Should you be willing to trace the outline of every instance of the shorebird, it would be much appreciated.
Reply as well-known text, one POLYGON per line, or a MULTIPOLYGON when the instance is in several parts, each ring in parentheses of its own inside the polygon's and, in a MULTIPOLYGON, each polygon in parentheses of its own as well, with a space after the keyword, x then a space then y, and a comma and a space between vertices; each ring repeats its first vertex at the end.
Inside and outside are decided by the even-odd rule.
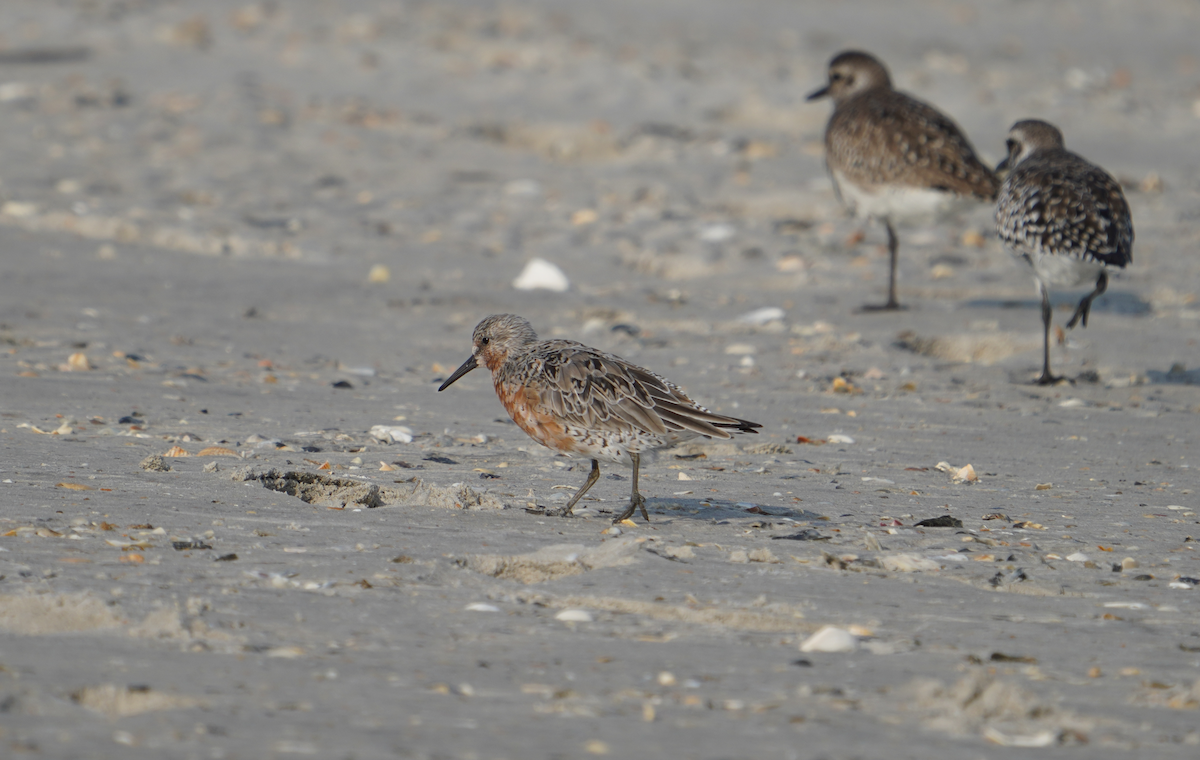
POLYGON ((825 131, 826 163, 840 200, 859 217, 880 219, 887 229, 890 262, 888 300, 881 306, 865 305, 864 310, 896 310, 902 308, 895 295, 898 241, 893 224, 898 221, 934 217, 968 200, 995 201, 999 181, 990 169, 980 162, 967 138, 953 121, 933 107, 893 88, 887 69, 874 57, 864 52, 848 51, 836 55, 829 64, 827 85, 807 96, 809 101, 831 96, 835 106, 825 131))
POLYGON ((1043 370, 1036 383, 1044 386, 1063 379, 1050 374, 1050 339, 1051 309, 1048 290, 1050 286, 1075 287, 1095 282, 1094 290, 1082 298, 1066 327, 1071 328, 1081 322, 1086 329, 1091 303, 1107 289, 1109 265, 1123 268, 1131 262, 1134 234, 1130 209, 1118 182, 1102 168, 1065 149, 1062 133, 1054 125, 1036 119, 1015 122, 1007 137, 1007 155, 996 171, 1010 170, 1001 188, 995 214, 997 232, 1006 245, 1033 267, 1039 290, 1044 331, 1043 370))
POLYGON ((539 340, 528 320, 512 314, 498 314, 483 319, 474 329, 472 355, 439 386, 439 393, 482 363, 490 371, 497 395, 515 423, 534 440, 558 452, 591 458, 591 472, 582 487, 572 496, 560 514, 568 517, 576 503, 600 479, 599 459, 632 466, 632 491, 630 504, 614 523, 627 519, 639 508, 644 519, 650 520, 637 484, 642 455, 698 436, 727 439, 735 432, 756 433, 757 423, 713 413, 691 400, 680 388, 659 375, 615 356, 570 340, 539 340))

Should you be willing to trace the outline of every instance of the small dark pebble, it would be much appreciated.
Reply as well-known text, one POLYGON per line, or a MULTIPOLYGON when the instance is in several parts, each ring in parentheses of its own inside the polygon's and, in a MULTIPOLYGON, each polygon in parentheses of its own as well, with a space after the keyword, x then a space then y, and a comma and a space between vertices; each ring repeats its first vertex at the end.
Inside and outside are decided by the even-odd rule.
POLYGON ((480 479, 499 479, 500 476, 490 473, 484 472, 479 475, 480 479))
POLYGON ((317 453, 322 451, 321 447, 311 446, 306 446, 302 447, 302 451, 310 453, 317 453))
POLYGON ((1009 655, 999 652, 993 652, 989 659, 994 662, 1012 662, 1030 664, 1037 664, 1037 658, 1030 656, 1021 656, 1009 655))
POLYGON ((1200 652, 1200 646, 1193 646, 1180 643, 1179 647, 1182 651, 1191 652, 1200 652))
POLYGON ((925 519, 914 524, 918 527, 947 527, 960 528, 964 526, 960 519, 947 515, 943 515, 937 517, 925 519))
POLYGON ((812 663, 810 660, 803 658, 792 661, 793 665, 801 667, 812 667, 812 663))
POLYGON ((145 530, 153 530, 154 526, 149 523, 142 523, 140 524, 133 524, 128 526, 127 525, 128 529, 145 530))
POLYGON ((333 388, 342 389, 353 389, 353 385, 348 381, 344 380, 340 380, 331 384, 333 388))
POLYGON ((1186 583, 1195 586, 1200 585, 1200 579, 1190 577, 1182 576, 1175 580, 1181 583, 1186 583))
POLYGON ((234 561, 238 560, 238 555, 235 553, 231 553, 223 555, 214 558, 214 561, 234 561))
POLYGON ((411 557, 407 555, 398 555, 391 560, 392 563, 404 564, 413 563, 415 560, 411 557))
POLYGON ((132 416, 123 416, 118 420, 118 424, 135 424, 140 425, 145 424, 143 419, 132 416))
POLYGON ((173 548, 178 551, 191 550, 212 550, 212 546, 199 541, 176 541, 172 543, 173 548))
POLYGON ((459 464, 455 461, 447 457, 431 455, 424 458, 424 461, 429 461, 437 463, 450 465, 459 464))
POLYGON ((1131 580, 1140 581, 1147 581, 1154 580, 1154 576, 1149 574, 1138 574, 1140 575, 1133 576, 1131 580))

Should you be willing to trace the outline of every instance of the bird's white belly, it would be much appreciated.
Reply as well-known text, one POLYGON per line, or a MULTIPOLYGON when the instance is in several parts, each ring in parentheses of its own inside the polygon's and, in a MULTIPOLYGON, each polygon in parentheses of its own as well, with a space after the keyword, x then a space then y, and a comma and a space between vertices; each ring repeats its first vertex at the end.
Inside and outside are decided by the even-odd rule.
POLYGON ((1022 254, 1033 266, 1037 279, 1049 286, 1068 288, 1095 284, 1105 266, 1097 261, 1079 259, 1070 255, 1059 255, 1038 253, 1022 254))
POLYGON ((952 193, 932 189, 901 185, 883 185, 872 187, 863 187, 846 180, 841 172, 833 171, 833 177, 843 201, 860 217, 888 218, 895 221, 906 220, 930 220, 966 205, 970 202, 952 193))

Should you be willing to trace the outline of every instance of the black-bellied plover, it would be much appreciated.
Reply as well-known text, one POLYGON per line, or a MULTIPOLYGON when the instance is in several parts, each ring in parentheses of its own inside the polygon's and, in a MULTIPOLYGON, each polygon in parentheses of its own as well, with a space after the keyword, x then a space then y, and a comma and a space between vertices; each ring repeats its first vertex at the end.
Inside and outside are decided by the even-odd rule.
POLYGON ((958 126, 940 111, 893 88, 887 69, 875 58, 864 52, 846 51, 834 57, 828 67, 828 85, 808 95, 808 101, 830 96, 836 105, 825 132, 827 166, 840 199, 860 217, 881 219, 887 228, 890 263, 888 301, 881 306, 864 306, 869 310, 901 308, 896 296, 897 239, 893 223, 903 220, 935 217, 966 199, 994 201, 999 183, 993 172, 976 157, 973 148, 958 126))
POLYGON ((1051 308, 1048 290, 1050 286, 1075 287, 1095 282, 1094 290, 1082 298, 1066 327, 1072 328, 1079 322, 1086 328, 1092 301, 1107 289, 1107 266, 1124 267, 1130 263, 1134 236, 1130 209, 1118 182, 1100 167, 1065 149, 1062 133, 1053 125, 1040 120, 1022 120, 1013 125, 1007 137, 1007 155, 996 171, 1010 170, 1000 190, 995 216, 998 233, 1003 242, 1033 267, 1040 294, 1044 337, 1043 368, 1038 384, 1050 384, 1062 379, 1050 373, 1050 340, 1051 308))
POLYGON ((629 518, 639 508, 644 519, 650 520, 637 485, 641 455, 699 436, 727 439, 735 432, 756 433, 759 424, 714 413, 695 403, 677 386, 653 372, 569 339, 539 341, 530 323, 517 315, 502 314, 486 317, 474 329, 472 355, 437 389, 442 391, 481 363, 491 371, 496 393, 515 423, 537 442, 567 455, 581 455, 591 459, 591 471, 585 483, 570 499, 560 514, 568 516, 577 502, 599 478, 599 459, 632 466, 632 494, 629 506, 614 522, 629 518))

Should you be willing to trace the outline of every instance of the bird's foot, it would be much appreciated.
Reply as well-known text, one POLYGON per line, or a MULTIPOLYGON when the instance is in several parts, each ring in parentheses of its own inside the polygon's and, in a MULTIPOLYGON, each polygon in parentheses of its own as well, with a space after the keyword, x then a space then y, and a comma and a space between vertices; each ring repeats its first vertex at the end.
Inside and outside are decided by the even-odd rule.
POLYGON ((1066 329, 1073 329, 1082 320, 1082 326, 1086 329, 1088 322, 1088 314, 1090 310, 1080 307, 1075 310, 1075 311, 1071 319, 1066 324, 1066 329))
POLYGON ((1069 381, 1069 379, 1063 376, 1056 376, 1044 371, 1034 383, 1040 386, 1046 386, 1055 385, 1065 380, 1069 381))
POLYGON ((645 507, 645 499, 638 493, 636 499, 632 499, 629 505, 620 515, 613 519, 613 523, 616 524, 628 519, 634 515, 635 511, 640 510, 642 516, 646 522, 651 522, 645 507))

